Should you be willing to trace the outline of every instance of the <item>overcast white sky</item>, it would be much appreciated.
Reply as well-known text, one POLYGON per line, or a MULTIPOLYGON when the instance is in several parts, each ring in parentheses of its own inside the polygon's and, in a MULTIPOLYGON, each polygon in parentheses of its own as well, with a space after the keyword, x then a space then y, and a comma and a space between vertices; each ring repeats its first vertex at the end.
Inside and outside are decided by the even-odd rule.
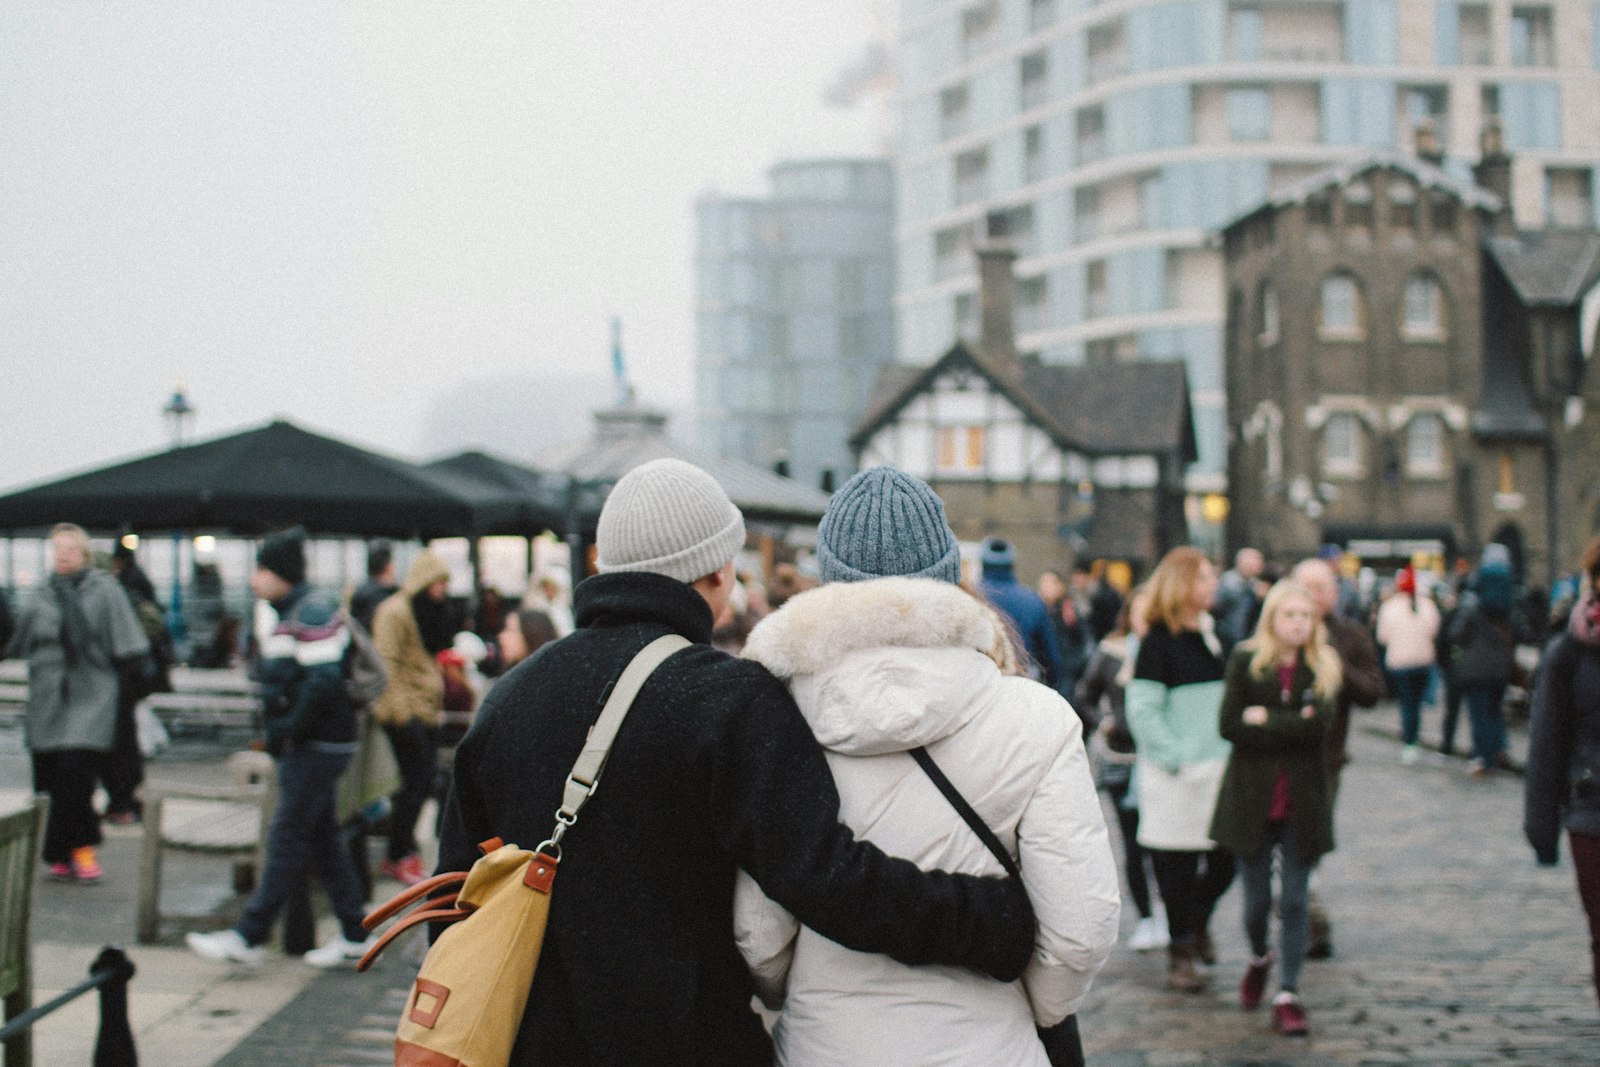
MULTIPOLYGON (((819 94, 884 28, 886 0, 694 0, 688 4, 505 2, 501 3, 52 2, 0 6, 0 487, 17 486, 165 445, 168 435, 158 411, 179 379, 200 411, 192 430, 206 437, 281 416, 400 454, 419 455, 433 402, 467 384, 607 374, 609 315, 623 316, 631 372, 646 399, 677 408, 690 403, 693 334, 692 203, 703 189, 760 192, 768 165, 785 157, 873 153, 883 132, 874 108, 827 109, 819 94)), ((530 420, 562 400, 530 389, 530 420)))

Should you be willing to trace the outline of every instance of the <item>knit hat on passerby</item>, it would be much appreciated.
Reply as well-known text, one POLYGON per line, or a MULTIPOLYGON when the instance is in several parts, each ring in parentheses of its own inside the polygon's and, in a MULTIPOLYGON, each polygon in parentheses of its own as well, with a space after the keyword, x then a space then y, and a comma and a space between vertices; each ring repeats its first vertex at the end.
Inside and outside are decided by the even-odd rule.
POLYGON ((857 473, 834 494, 819 526, 817 559, 823 582, 854 582, 889 576, 922 577, 957 583, 961 578, 960 549, 946 518, 943 502, 925 482, 891 467, 879 466, 857 473))
POLYGON ((662 458, 635 467, 614 485, 602 509, 597 528, 597 565, 599 572, 652 572, 690 583, 723 567, 733 559, 745 542, 744 518, 722 488, 708 473, 680 459, 662 458))
POLYGON ((304 581, 306 574, 305 546, 308 534, 303 527, 297 526, 288 530, 270 535, 263 540, 257 554, 257 564, 292 585, 297 585, 304 581))
POLYGON ((1010 568, 1015 566, 1015 548, 1008 540, 997 535, 991 535, 983 540, 980 550, 980 562, 984 568, 1010 568))

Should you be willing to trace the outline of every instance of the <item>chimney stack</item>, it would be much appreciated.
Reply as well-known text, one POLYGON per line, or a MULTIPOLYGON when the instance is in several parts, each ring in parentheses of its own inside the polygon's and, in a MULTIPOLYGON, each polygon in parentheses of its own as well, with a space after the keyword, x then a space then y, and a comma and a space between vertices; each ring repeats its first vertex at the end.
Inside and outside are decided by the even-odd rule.
POLYGON ((1511 208, 1511 187, 1512 171, 1511 158, 1505 150, 1503 134, 1499 116, 1491 114, 1485 122, 1480 137, 1481 157, 1473 172, 1476 184, 1502 199, 1504 212, 1509 215, 1511 208))
POLYGON ((992 241, 977 249, 980 271, 980 347, 984 355, 999 362, 1014 364, 1017 358, 1014 330, 1014 313, 1015 287, 1013 267, 1018 254, 1008 241, 992 241))
POLYGON ((1442 167, 1445 155, 1437 134, 1435 122, 1432 116, 1425 116, 1417 122, 1414 131, 1415 152, 1420 159, 1437 167, 1442 167))

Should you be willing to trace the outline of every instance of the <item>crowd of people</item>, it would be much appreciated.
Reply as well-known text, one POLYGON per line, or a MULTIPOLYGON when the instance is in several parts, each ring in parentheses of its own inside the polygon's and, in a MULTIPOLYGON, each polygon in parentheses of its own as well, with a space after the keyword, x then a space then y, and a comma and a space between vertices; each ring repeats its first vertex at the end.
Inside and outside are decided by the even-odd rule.
MULTIPOLYGON (((1166 953, 1165 984, 1184 994, 1208 989, 1218 960, 1216 906, 1235 880, 1243 890, 1241 1007, 1269 1005, 1272 1028, 1291 1037, 1311 1030, 1302 990, 1307 961, 1332 954, 1332 921, 1311 887, 1319 860, 1335 848, 1334 817, 1352 710, 1395 697, 1404 766, 1421 762, 1423 708, 1438 703, 1446 754, 1466 706, 1475 779, 1505 765, 1507 690, 1532 689, 1525 831, 1540 863, 1555 863, 1559 829, 1566 828, 1600 971, 1600 538, 1587 547, 1577 584, 1553 603, 1519 589, 1511 552, 1495 543, 1453 580, 1407 565, 1383 589, 1341 573, 1336 552, 1282 562, 1245 547, 1224 573, 1196 547, 1173 548, 1132 588, 1095 564, 1041 572, 1036 590, 1019 580, 1017 546, 989 536, 966 561, 932 488, 891 467, 862 471, 835 493, 819 529, 814 564, 778 563, 764 581, 738 569, 743 518, 708 474, 677 460, 641 466, 615 486, 600 517, 595 575, 572 589, 560 572, 537 570, 520 602, 486 596, 472 618, 448 595, 449 567, 424 549, 397 583, 392 546, 371 546, 367 580, 341 605, 307 581, 304 530, 265 538, 258 553, 251 646, 263 695, 263 746, 276 759, 279 797, 262 878, 234 928, 187 938, 201 956, 254 965, 295 888, 315 874, 330 899, 340 932, 304 957, 317 967, 351 963, 366 950, 364 877, 341 834, 340 780, 380 740, 394 761, 387 803, 365 812, 387 823, 383 873, 408 886, 428 877, 417 828, 429 798, 438 800, 439 871, 470 868, 483 839, 541 840, 595 712, 623 664, 654 637, 675 632, 694 642, 648 681, 612 755, 606 800, 585 812, 512 1063, 570 1048, 569 1062, 638 1063, 716 1041, 732 1063, 834 1064, 892 1050, 897 1063, 954 1056, 1017 1064, 1074 1062, 1077 1008, 1117 939, 1122 884, 1137 914, 1127 947, 1166 953), (365 655, 386 679, 368 707, 350 678, 365 655), (1096 790, 1103 790, 1122 848, 1117 864, 1096 790), (1534 677, 1520 648, 1538 645, 1553 630, 1534 677), (774 1013, 767 1028, 749 1009, 753 993, 774 1013)), ((95 881, 101 819, 137 821, 138 752, 131 711, 171 667, 158 603, 130 552, 96 568, 84 530, 64 524, 51 532, 54 574, 14 616, 0 610, 7 653, 29 659, 28 737, 36 786, 53 799, 43 853, 52 878, 95 881), (103 782, 110 804, 98 813, 91 798, 103 782)))

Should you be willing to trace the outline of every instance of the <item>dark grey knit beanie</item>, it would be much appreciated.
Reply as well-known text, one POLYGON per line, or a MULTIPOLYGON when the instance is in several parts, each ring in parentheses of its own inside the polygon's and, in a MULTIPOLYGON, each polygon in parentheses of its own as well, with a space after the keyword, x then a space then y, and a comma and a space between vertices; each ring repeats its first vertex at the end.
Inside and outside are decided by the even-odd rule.
POLYGON ((833 497, 819 527, 818 564, 823 582, 860 581, 889 576, 927 577, 957 584, 962 576, 959 547, 947 519, 942 501, 925 482, 893 468, 882 465, 860 472, 847 481, 833 497))

